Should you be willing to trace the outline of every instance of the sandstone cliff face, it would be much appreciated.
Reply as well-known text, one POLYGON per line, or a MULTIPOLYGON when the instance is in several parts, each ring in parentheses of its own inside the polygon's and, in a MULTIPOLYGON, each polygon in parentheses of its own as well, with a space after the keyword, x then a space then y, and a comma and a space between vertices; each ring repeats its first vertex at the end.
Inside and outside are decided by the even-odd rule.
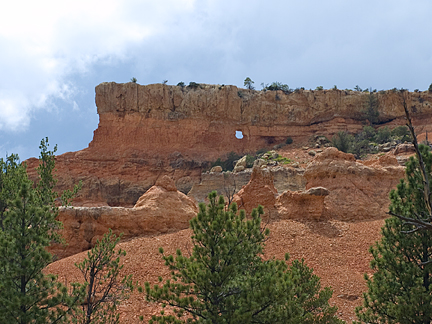
POLYGON ((305 170, 305 177, 307 180, 306 188, 310 188, 320 186, 327 188, 330 192, 325 201, 326 210, 328 218, 343 220, 358 221, 368 219, 376 219, 386 217, 386 213, 390 202, 389 195, 390 190, 395 188, 400 179, 404 177, 404 168, 399 165, 395 157, 390 155, 382 156, 373 163, 367 163, 368 165, 355 160, 354 155, 344 153, 339 151, 335 148, 329 148, 318 154, 305 170))
MULTIPOLYGON (((228 172, 219 173, 213 172, 201 174, 201 183, 195 183, 187 195, 193 197, 197 202, 205 202, 209 192, 216 190, 219 195, 227 196, 227 192, 236 193, 244 186, 247 185, 251 178, 252 170, 248 168, 243 171, 234 173, 228 172)), ((305 169, 297 168, 298 169, 279 166, 274 167, 269 167, 268 170, 272 174, 274 186, 276 190, 279 194, 287 190, 295 191, 304 189, 306 185, 306 180, 303 174, 305 169)))
MULTIPOLYGON (((162 175, 170 175, 181 192, 188 193, 193 186, 202 182, 201 173, 208 163, 233 151, 240 153, 251 152, 283 142, 290 136, 298 143, 314 134, 330 136, 339 130, 358 131, 363 127, 361 119, 363 104, 369 94, 351 91, 334 90, 312 91, 303 90, 287 95, 280 91, 257 91, 241 89, 234 86, 203 85, 195 89, 159 84, 143 86, 133 83, 120 84, 112 83, 102 83, 96 87, 96 102, 100 119, 98 127, 88 148, 81 151, 67 153, 57 157, 58 190, 70 188, 81 180, 84 186, 74 204, 78 206, 115 206, 132 207, 141 195, 149 189, 162 175), (236 139, 235 131, 243 131, 244 139, 236 139)), ((408 104, 413 111, 414 122, 418 132, 431 131, 432 125, 429 121, 432 114, 432 93, 408 93, 408 104)), ((378 95, 380 106, 380 121, 389 125, 404 124, 402 106, 397 93, 389 91, 378 95)), ((30 173, 37 163, 34 158, 28 161, 30 173)), ((292 190, 296 188, 283 188, 292 190)))
MULTIPOLYGON (((92 152, 98 152, 100 156, 129 156, 133 154, 142 157, 166 157, 175 152, 179 152, 189 160, 213 160, 231 151, 242 153, 251 152, 274 143, 282 142, 289 136, 295 139, 309 136, 316 133, 330 136, 340 130, 358 131, 362 128, 362 116, 363 104, 369 94, 359 92, 338 90, 309 91, 303 90, 286 95, 281 91, 260 91, 240 89, 234 86, 203 85, 202 88, 193 89, 157 84, 142 86, 135 83, 118 84, 114 83, 102 83, 96 87, 96 102, 100 119, 99 126, 89 147, 92 152), (243 131, 244 138, 240 140, 234 136, 237 130, 243 131)), ((380 122, 402 123, 404 115, 399 94, 388 91, 383 94, 377 94, 380 104, 380 122)), ((425 92, 409 94, 408 103, 417 118, 426 115, 432 115, 432 95, 425 92)), ((423 119, 417 119, 424 125, 423 119)))

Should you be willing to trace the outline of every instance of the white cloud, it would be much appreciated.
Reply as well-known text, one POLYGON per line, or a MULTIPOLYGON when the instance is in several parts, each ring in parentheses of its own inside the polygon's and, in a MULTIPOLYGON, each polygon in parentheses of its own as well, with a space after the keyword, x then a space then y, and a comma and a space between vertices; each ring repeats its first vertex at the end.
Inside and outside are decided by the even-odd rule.
POLYGON ((421 0, 410 3, 401 0, 379 2, 369 0, 359 3, 336 0, 324 2, 315 0, 301 1, 277 0, 265 3, 257 0, 239 1, 217 0, 85 0, 38 0, 4 1, 0 6, 0 131, 21 130, 27 127, 36 111, 42 109, 57 109, 53 103, 58 99, 66 101, 68 109, 76 109, 78 101, 84 111, 85 105, 76 98, 83 92, 70 76, 91 74, 95 65, 113 66, 123 62, 134 74, 126 78, 122 75, 124 82, 134 75, 139 81, 160 82, 166 78, 170 82, 186 81, 232 83, 240 85, 246 76, 252 77, 256 83, 278 81, 285 82, 292 86, 314 87, 318 85, 352 87, 356 84, 383 88, 397 86, 411 87, 403 80, 415 80, 413 88, 426 87, 432 80, 426 82, 432 65, 431 44, 427 41, 432 22, 429 17, 432 6, 429 1, 421 0))
POLYGON ((75 73, 85 74, 94 62, 104 62, 108 64, 112 61, 127 59, 129 47, 158 32, 162 24, 178 12, 190 10, 194 1, 165 1, 166 9, 158 3, 155 8, 154 1, 117 1, 113 0, 95 1, 82 0, 68 1, 48 0, 32 1, 8 1, 0 6, 0 42, 2 50, 0 54, 0 123, 0 131, 17 131, 25 129, 29 124, 32 112, 39 109, 52 109, 51 99, 69 100, 71 105, 75 106, 71 97, 75 92, 75 85, 69 82, 67 77, 75 73), (147 7, 157 9, 158 13, 146 11, 147 7))

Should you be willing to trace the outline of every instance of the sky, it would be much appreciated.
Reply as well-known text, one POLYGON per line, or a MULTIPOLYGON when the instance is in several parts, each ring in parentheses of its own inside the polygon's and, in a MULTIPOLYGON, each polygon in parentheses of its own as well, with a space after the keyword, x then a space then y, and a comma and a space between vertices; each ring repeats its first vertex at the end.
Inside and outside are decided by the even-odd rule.
POLYGON ((361 1, 339 0, 247 0, 103 0, 52 0, 0 2, 0 158, 17 152, 22 160, 40 155, 38 147, 41 139, 47 137, 52 145, 58 144, 58 153, 81 150, 88 146, 99 121, 95 105, 94 88, 102 82, 128 83, 134 76, 141 85, 164 82, 175 86, 179 81, 213 84, 230 84, 242 87, 245 78, 250 76, 258 90, 265 84, 277 81, 288 85, 292 88, 303 87, 313 90, 317 87, 351 89, 358 85, 362 88, 384 89, 401 88, 427 90, 432 81, 432 0, 365 0, 361 1))

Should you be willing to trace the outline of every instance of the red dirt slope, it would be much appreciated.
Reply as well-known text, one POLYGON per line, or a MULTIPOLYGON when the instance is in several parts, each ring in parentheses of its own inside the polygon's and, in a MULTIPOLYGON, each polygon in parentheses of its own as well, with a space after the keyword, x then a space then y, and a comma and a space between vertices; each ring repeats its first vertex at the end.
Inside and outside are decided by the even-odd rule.
MULTIPOLYGON (((354 308, 362 303, 361 295, 366 286, 362 275, 366 272, 370 272, 369 263, 371 257, 368 251, 369 246, 380 238, 380 229, 385 221, 379 220, 363 222, 345 222, 332 220, 316 222, 312 221, 302 221, 284 220, 268 224, 270 231, 270 238, 267 243, 265 251, 265 257, 283 258, 286 252, 290 253, 292 259, 299 259, 304 258, 309 267, 314 268, 314 273, 321 277, 322 286, 331 286, 334 291, 331 303, 339 307, 338 314, 341 318, 349 322, 355 318, 354 308)), ((178 247, 184 252, 191 251, 190 230, 184 230, 176 233, 150 237, 137 238, 126 242, 120 243, 119 247, 127 251, 127 256, 123 259, 124 265, 123 274, 130 274, 143 285, 146 280, 156 284, 159 275, 167 278, 169 274, 158 252, 158 247, 164 247, 166 253, 174 253, 178 247)), ((120 306, 121 318, 121 323, 137 323, 140 315, 144 316, 146 322, 152 314, 158 314, 158 306, 145 302, 145 295, 134 292, 130 299, 126 301, 120 306)), ((72 282, 78 280, 80 273, 72 266, 76 262, 80 262, 87 254, 84 252, 56 262, 50 265, 48 271, 59 275, 59 280, 66 282, 72 282)))

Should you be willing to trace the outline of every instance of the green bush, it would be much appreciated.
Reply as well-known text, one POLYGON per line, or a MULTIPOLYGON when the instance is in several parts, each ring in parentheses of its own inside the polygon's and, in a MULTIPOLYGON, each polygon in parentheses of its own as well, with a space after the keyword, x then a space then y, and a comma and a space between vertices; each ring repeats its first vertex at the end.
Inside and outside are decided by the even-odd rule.
POLYGON ((323 86, 317 86, 315 90, 320 91, 324 89, 323 86))
POLYGON ((247 77, 244 81, 244 86, 249 90, 253 90, 255 89, 253 85, 254 84, 254 80, 253 82, 250 77, 247 77))
POLYGON ((290 137, 288 137, 285 142, 285 144, 287 144, 288 145, 293 143, 293 139, 290 137))
POLYGON ((219 158, 214 162, 211 165, 211 167, 217 166, 221 166, 224 172, 225 171, 232 171, 234 168, 234 162, 242 157, 236 153, 232 151, 229 153, 228 153, 227 157, 224 161, 223 159, 219 158))
POLYGON ((390 129, 386 126, 386 127, 379 129, 376 136, 376 142, 380 144, 382 144, 390 141, 391 139, 391 133, 390 129))
POLYGON ((412 140, 410 132, 407 126, 398 126, 391 131, 391 136, 394 138, 403 142, 407 141, 408 142, 412 140))
POLYGON ((271 84, 266 86, 263 90, 277 91, 278 90, 282 91, 286 94, 289 94, 293 92, 293 90, 289 88, 290 87, 286 84, 282 84, 281 82, 274 82, 271 84))
POLYGON ((364 138, 369 140, 372 141, 375 139, 376 134, 376 130, 371 126, 364 126, 362 133, 363 133, 364 138))
POLYGON ((369 153, 377 153, 371 149, 369 140, 365 139, 359 139, 355 138, 352 142, 349 149, 348 148, 348 153, 352 153, 356 158, 356 159, 360 159, 364 157, 369 153))
POLYGON ((201 86, 200 85, 200 84, 195 82, 190 82, 188 86, 188 87, 192 89, 196 89, 201 86))
POLYGON ((181 81, 182 82, 180 82, 176 85, 181 87, 181 88, 185 87, 185 83, 181 81))
POLYGON ((246 157, 246 167, 249 168, 253 167, 254 161, 257 159, 253 156, 248 154, 246 157))
POLYGON ((343 152, 348 153, 349 150, 352 143, 354 139, 353 135, 350 134, 345 131, 339 131, 338 133, 333 136, 332 141, 333 146, 337 148, 338 150, 343 152))
POLYGON ((428 89, 429 92, 432 92, 432 83, 431 83, 428 89))

